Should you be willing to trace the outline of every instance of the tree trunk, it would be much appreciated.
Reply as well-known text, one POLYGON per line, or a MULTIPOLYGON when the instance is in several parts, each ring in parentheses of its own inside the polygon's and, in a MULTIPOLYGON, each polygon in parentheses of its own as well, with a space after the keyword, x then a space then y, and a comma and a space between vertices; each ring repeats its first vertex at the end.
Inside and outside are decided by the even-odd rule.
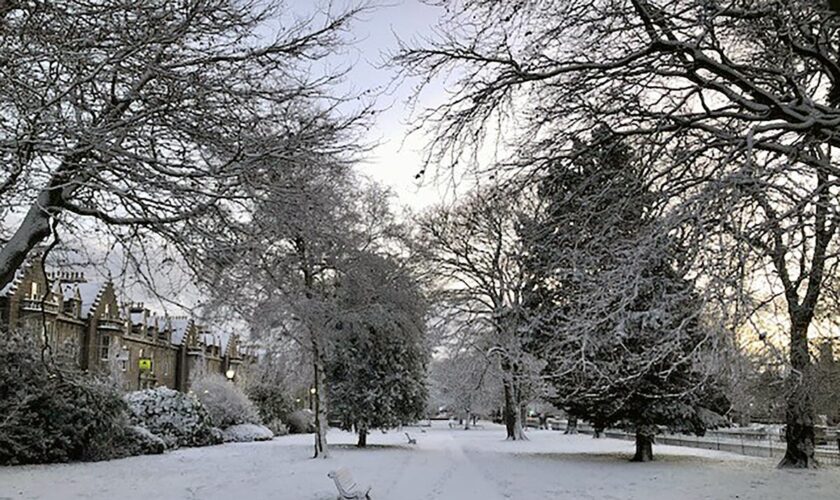
POLYGON ((46 210, 55 204, 54 197, 58 195, 59 190, 44 190, 39 195, 35 204, 30 207, 24 219, 16 231, 0 250, 0 289, 14 279, 15 273, 22 265, 30 251, 50 235, 50 213, 46 210))
POLYGON ((564 434, 578 434, 578 422, 576 416, 569 415, 567 419, 567 425, 564 434))
POLYGON ((315 421, 315 435, 314 454, 313 458, 328 458, 329 454, 327 440, 326 436, 327 432, 327 414, 326 391, 324 382, 325 378, 325 371, 323 357, 317 338, 313 333, 312 343, 314 366, 314 379, 315 397, 314 401, 315 407, 314 413, 315 421))
POLYGON ((599 424, 595 424, 593 428, 594 432, 593 433, 593 437, 597 439, 602 437, 603 432, 604 430, 604 426, 599 424))
POLYGON ((631 461, 636 462, 648 462, 653 460, 652 446, 654 442, 655 430, 654 426, 645 425, 637 426, 635 441, 635 445, 636 449, 635 454, 631 461))
POLYGON ((367 443, 366 444, 366 439, 368 434, 368 430, 366 424, 357 424, 358 438, 357 447, 361 448, 365 448, 367 443))
POLYGON ((503 416, 506 428, 507 435, 506 439, 511 440, 525 440, 526 438, 523 431, 520 408, 516 400, 515 388, 513 386, 513 382, 506 377, 503 383, 504 395, 504 407, 503 416))
POLYGON ((812 468, 818 466, 815 456, 815 433, 814 429, 815 415, 811 392, 808 382, 811 375, 811 364, 807 338, 808 322, 793 322, 791 332, 790 356, 792 371, 788 378, 788 389, 786 407, 786 427, 785 431, 786 447, 785 455, 778 467, 797 468, 812 468))

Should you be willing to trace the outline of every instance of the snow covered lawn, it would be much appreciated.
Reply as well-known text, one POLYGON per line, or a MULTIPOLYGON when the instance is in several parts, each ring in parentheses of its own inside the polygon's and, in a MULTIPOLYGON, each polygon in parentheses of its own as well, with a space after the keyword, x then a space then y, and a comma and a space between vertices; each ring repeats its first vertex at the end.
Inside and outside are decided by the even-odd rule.
POLYGON ((780 471, 774 468, 775 461, 696 449, 656 446, 657 462, 646 464, 629 463, 633 442, 608 439, 596 440, 587 435, 565 436, 556 431, 530 431, 531 442, 505 442, 503 428, 488 424, 481 430, 449 430, 443 423, 423 433, 414 428, 407 429, 418 442, 418 446, 408 446, 404 435, 395 431, 370 434, 368 450, 354 449, 354 435, 331 430, 332 459, 310 460, 312 435, 287 436, 260 443, 239 443, 203 448, 184 449, 162 455, 135 457, 110 462, 0 468, 0 499, 64 499, 79 498, 101 500, 203 499, 242 500, 251 499, 332 500, 337 496, 327 472, 342 465, 350 468, 358 482, 372 484, 374 500, 627 499, 836 499, 840 491, 840 468, 829 467, 816 471, 780 471))

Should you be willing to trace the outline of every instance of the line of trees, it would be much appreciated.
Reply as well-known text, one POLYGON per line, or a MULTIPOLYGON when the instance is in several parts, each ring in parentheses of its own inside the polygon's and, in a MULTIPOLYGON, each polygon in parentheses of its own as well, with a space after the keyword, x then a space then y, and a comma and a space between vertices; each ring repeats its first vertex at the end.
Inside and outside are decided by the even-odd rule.
MULTIPOLYGON (((404 44, 393 59, 405 76, 426 82, 449 77, 451 96, 446 102, 422 113, 418 127, 431 135, 427 164, 475 166, 491 146, 497 156, 491 169, 498 178, 515 172, 533 179, 551 175, 558 165, 573 170, 581 145, 602 142, 593 131, 605 129, 608 142, 621 142, 633 151, 632 169, 655 197, 656 207, 638 207, 644 214, 655 213, 657 221, 634 246, 614 249, 621 253, 616 261, 584 265, 581 277, 591 268, 604 273, 605 301, 630 277, 637 300, 609 306, 608 324, 593 326, 591 332, 621 324, 615 312, 654 307, 663 297, 683 296, 687 302, 698 289, 719 291, 715 314, 722 329, 734 332, 750 328, 750 321, 783 299, 788 333, 786 404, 786 454, 780 466, 814 467, 814 410, 809 381, 814 373, 809 338, 837 263, 838 191, 838 127, 840 123, 840 19, 835 2, 743 0, 735 1, 578 0, 547 2, 507 2, 496 0, 470 0, 452 5, 435 38, 420 44, 404 44), (628 259, 637 272, 611 276, 624 268, 624 255, 663 252, 665 256, 628 259), (501 137, 502 145, 489 144, 501 137)), ((689 320, 677 330, 692 345, 696 328, 689 320)), ((677 312, 666 307, 660 320, 666 333, 677 312)), ((593 218, 600 217, 598 205, 573 208, 593 218)), ((618 234, 616 244, 627 243, 639 238, 618 234)), ((685 314, 697 318, 689 304, 685 314)))

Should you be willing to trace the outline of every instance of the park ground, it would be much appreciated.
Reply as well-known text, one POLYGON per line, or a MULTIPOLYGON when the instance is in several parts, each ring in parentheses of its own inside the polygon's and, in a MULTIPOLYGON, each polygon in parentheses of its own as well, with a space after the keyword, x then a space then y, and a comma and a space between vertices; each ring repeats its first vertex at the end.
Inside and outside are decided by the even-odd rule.
POLYGON ((777 470, 772 460, 690 448, 655 446, 656 462, 643 464, 629 463, 633 442, 581 435, 567 436, 555 431, 530 431, 528 442, 505 442, 503 428, 490 424, 469 431, 453 430, 438 422, 430 429, 406 428, 418 445, 408 445, 402 432, 375 433, 370 436, 368 449, 355 449, 353 434, 332 430, 329 435, 332 458, 310 460, 312 435, 283 436, 269 442, 233 444, 203 448, 184 449, 157 456, 144 456, 106 462, 0 468, 0 499, 89 499, 100 500, 199 499, 242 500, 250 499, 333 500, 337 491, 326 475, 329 470, 343 466, 348 467, 360 483, 371 484, 373 500, 441 500, 642 499, 647 500, 700 499, 840 499, 840 467, 828 466, 818 470, 777 470))

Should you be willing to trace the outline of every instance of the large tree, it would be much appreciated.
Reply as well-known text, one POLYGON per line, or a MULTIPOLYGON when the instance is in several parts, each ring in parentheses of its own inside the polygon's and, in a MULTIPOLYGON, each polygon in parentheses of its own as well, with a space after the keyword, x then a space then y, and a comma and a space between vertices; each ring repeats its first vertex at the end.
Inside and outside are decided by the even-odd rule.
MULTIPOLYGON (((716 0, 579 0, 546 2, 507 2, 499 0, 470 0, 454 3, 437 39, 422 47, 404 47, 397 59, 407 73, 429 80, 453 70, 456 81, 450 100, 425 114, 425 124, 436 130, 429 160, 473 159, 490 131, 499 131, 509 139, 510 159, 502 164, 538 170, 573 154, 574 141, 602 122, 617 134, 647 144, 641 162, 652 167, 657 189, 670 196, 675 223, 696 234, 695 248, 713 253, 743 252, 739 262, 752 261, 768 272, 763 288, 786 302, 790 370, 786 416, 787 450, 781 466, 814 466, 814 412, 807 381, 813 368, 808 338, 828 272, 836 263, 838 153, 840 118, 840 15, 824 1, 716 0)), ((722 269, 723 279, 737 277, 739 269, 722 269)))
POLYGON ((511 206, 512 195, 503 190, 494 188, 472 192, 453 207, 440 206, 432 208, 417 220, 417 255, 435 278, 440 289, 438 296, 448 317, 454 316, 459 324, 466 326, 465 333, 472 338, 471 346, 494 356, 498 361, 503 378, 504 416, 508 440, 525 439, 522 422, 523 408, 527 398, 526 392, 532 384, 535 364, 533 359, 524 348, 528 331, 522 324, 523 292, 527 282, 521 260, 523 253, 517 229, 522 208, 511 206))
POLYGON ((558 162, 540 182, 539 196, 545 202, 525 233, 533 285, 527 302, 536 332, 534 346, 547 361, 546 375, 554 387, 553 402, 600 428, 626 422, 636 430, 637 450, 634 461, 652 460, 651 443, 658 424, 700 433, 705 429, 703 405, 712 388, 717 342, 716 331, 704 322, 704 303, 686 276, 685 253, 673 236, 662 232, 656 216, 657 200, 648 189, 646 176, 635 163, 631 150, 602 127, 596 129, 590 142, 579 145, 575 160, 558 162))
POLYGON ((307 147, 297 140, 319 122, 309 120, 308 109, 324 103, 338 74, 318 70, 321 61, 341 45, 354 9, 334 16, 296 21, 286 15, 284 2, 241 0, 153 0, 145 2, 61 0, 51 1, 1 2, 0 7, 0 218, 0 286, 8 284, 30 251, 57 231, 82 232, 104 225, 118 241, 152 233, 175 243, 180 250, 191 251, 182 236, 187 229, 193 232, 226 224, 227 207, 242 203, 251 169, 262 155, 291 154, 307 147))
POLYGON ((365 252, 356 255, 340 279, 338 290, 340 315, 335 319, 336 332, 329 347, 326 375, 329 391, 331 413, 341 421, 343 428, 357 430, 359 447, 366 447, 368 431, 372 429, 393 427, 422 418, 427 398, 426 369, 430 352, 425 334, 426 316, 425 299, 419 284, 407 267, 393 257, 365 252))
POLYGON ((393 219, 388 209, 386 191, 362 181, 355 175, 346 150, 334 151, 334 145, 342 143, 336 137, 318 136, 308 146, 314 153, 308 158, 295 158, 284 168, 277 168, 275 162, 285 163, 288 159, 273 157, 262 158, 266 168, 250 180, 252 211, 238 216, 236 224, 218 229, 212 246, 194 256, 205 290, 214 297, 219 313, 231 311, 250 324, 253 337, 267 341, 291 339, 301 347, 311 361, 316 431, 315 457, 328 457, 326 436, 330 385, 327 376, 329 353, 353 339, 343 331, 344 316, 362 315, 352 324, 361 329, 366 325, 380 329, 377 334, 385 335, 385 322, 361 314, 364 309, 373 314, 374 308, 369 302, 377 293, 368 280, 371 289, 365 292, 358 283, 371 277, 371 265, 363 266, 365 256, 372 252, 387 252, 387 244, 392 233, 393 219), (347 285, 352 291, 344 292, 345 282, 357 279, 356 286, 347 285), (313 147, 320 140, 324 148, 313 147))

